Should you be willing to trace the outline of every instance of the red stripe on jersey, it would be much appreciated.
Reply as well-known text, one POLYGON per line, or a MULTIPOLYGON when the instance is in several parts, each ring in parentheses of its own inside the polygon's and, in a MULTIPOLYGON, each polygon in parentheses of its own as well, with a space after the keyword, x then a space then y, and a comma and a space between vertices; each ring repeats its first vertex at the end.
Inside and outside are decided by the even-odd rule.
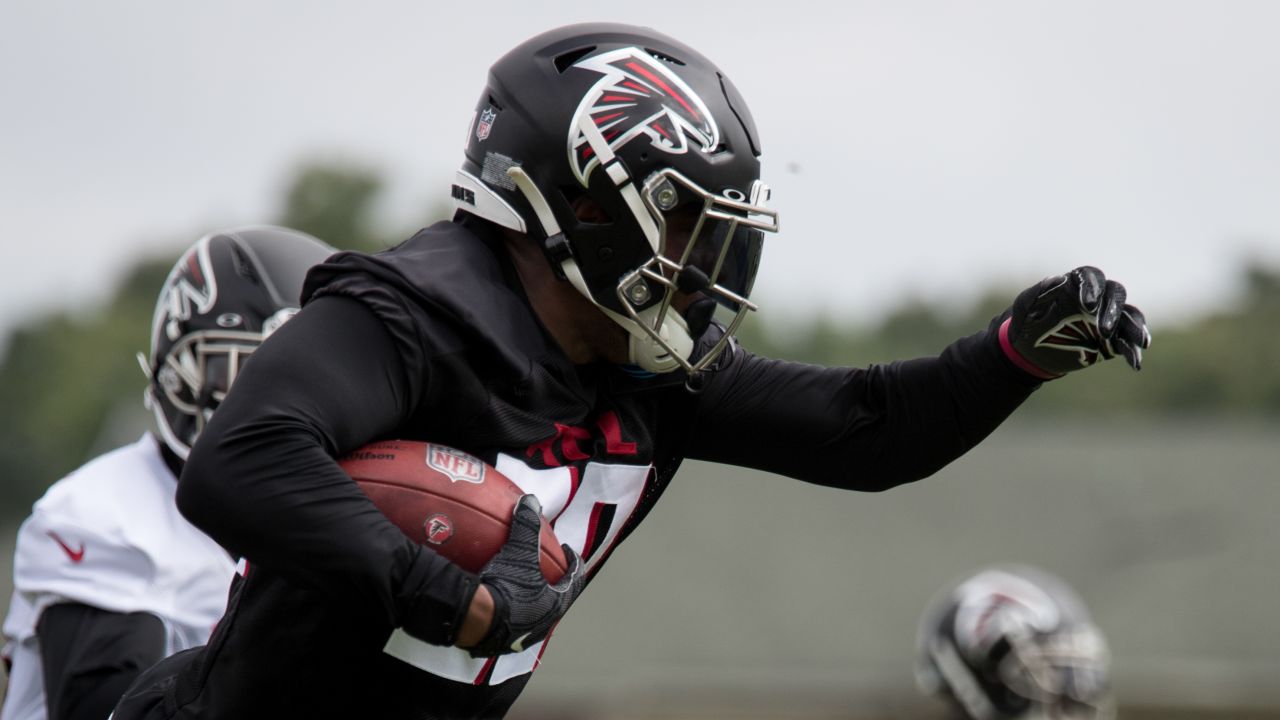
POLYGON ((532 669, 531 672, 537 669, 541 662, 541 659, 546 650, 546 648, 552 635, 557 627, 559 620, 550 628, 546 637, 541 641, 542 643, 532 669))
POLYGON ((550 524, 554 527, 555 522, 571 504, 580 486, 580 476, 578 467, 570 464, 567 468, 570 474, 570 490, 564 505, 556 516, 557 517, 550 520, 550 524))
POLYGON ((596 539, 603 503, 596 503, 593 508, 590 517, 583 549, 582 560, 585 561, 589 559, 597 544, 596 539))
POLYGON ((584 562, 590 559, 604 544, 604 540, 616 517, 617 505, 613 503, 596 502, 592 509, 581 556, 584 562))
POLYGON ((473 681, 473 685, 483 685, 492 671, 495 664, 498 658, 496 656, 487 658, 480 671, 473 681))

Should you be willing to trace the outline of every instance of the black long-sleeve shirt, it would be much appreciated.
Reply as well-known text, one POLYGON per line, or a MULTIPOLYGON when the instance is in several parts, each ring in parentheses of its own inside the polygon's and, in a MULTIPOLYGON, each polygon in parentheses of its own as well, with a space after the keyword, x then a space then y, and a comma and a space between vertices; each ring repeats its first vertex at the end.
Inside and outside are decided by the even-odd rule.
MULTIPOLYGON (((407 540, 340 469, 333 458, 378 438, 426 439, 478 455, 539 497, 561 540, 576 548, 592 573, 653 507, 685 457, 756 468, 835 487, 874 492, 928 476, 981 440, 1027 397, 1036 384, 1007 362, 989 330, 957 341, 937 357, 863 368, 826 368, 758 357, 734 345, 696 395, 686 390, 683 375, 638 377, 612 365, 573 366, 535 317, 496 233, 481 224, 438 223, 390 251, 374 256, 344 253, 311 271, 304 309, 257 350, 193 450, 179 486, 179 507, 198 526, 251 564, 206 650, 164 664, 151 678, 177 673, 165 707, 146 717, 221 717, 352 713, 372 717, 487 717, 503 715, 526 681, 538 654, 470 662, 457 648, 432 648, 415 640, 449 643, 475 580, 434 553, 407 540)), ((144 716, 125 702, 116 720, 144 716)), ((701 349, 721 331, 713 326, 701 349)))
POLYGON ((100 720, 108 716, 122 694, 142 671, 162 658, 165 650, 165 629, 160 618, 147 612, 117 613, 78 603, 59 603, 48 607, 41 615, 37 628, 45 689, 47 719, 52 720, 100 720))

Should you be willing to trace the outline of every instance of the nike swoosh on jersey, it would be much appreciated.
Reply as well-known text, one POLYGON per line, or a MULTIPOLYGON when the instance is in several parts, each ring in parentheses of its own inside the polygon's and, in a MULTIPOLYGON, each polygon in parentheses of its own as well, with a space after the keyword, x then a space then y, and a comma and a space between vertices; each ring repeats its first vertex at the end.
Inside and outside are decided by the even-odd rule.
POLYGON ((85 553, 85 547, 83 541, 80 543, 79 548, 74 550, 59 536, 53 531, 46 532, 61 548, 68 556, 72 563, 78 563, 82 561, 85 553))

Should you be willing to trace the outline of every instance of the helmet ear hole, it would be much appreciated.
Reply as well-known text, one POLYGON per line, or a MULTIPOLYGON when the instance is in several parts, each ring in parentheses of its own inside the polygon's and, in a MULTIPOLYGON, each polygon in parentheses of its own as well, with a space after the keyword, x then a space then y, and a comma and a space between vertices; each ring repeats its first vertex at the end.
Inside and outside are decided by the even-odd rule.
POLYGON ((587 225, 603 226, 612 224, 614 220, 607 210, 580 189, 572 186, 559 188, 563 197, 573 212, 575 217, 580 224, 587 225))

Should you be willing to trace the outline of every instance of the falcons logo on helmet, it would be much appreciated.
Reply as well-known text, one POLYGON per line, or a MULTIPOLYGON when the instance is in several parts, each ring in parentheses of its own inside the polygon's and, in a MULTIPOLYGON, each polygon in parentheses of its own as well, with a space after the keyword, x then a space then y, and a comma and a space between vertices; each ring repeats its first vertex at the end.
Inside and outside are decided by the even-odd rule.
POLYGON ((194 313, 207 314, 217 300, 217 283, 209 253, 209 237, 206 236, 188 251, 171 271, 165 283, 154 324, 164 323, 166 334, 170 340, 176 340, 182 333, 181 323, 190 319, 194 313))
POLYGON ((1078 353, 1081 366, 1087 367, 1099 362, 1099 348, 1107 349, 1107 342, 1102 336, 1093 318, 1088 315, 1080 314, 1068 317, 1037 340, 1036 347, 1046 347, 1059 350, 1078 353))
POLYGON ((589 174, 601 163, 584 126, 595 128, 611 150, 616 150, 639 136, 647 136, 653 147, 666 153, 681 154, 687 152, 691 142, 702 152, 709 153, 719 145, 719 128, 701 98, 665 64, 641 49, 628 47, 580 60, 574 67, 595 71, 603 76, 588 90, 574 115, 569 132, 568 152, 571 165, 578 180, 586 187, 589 174))

